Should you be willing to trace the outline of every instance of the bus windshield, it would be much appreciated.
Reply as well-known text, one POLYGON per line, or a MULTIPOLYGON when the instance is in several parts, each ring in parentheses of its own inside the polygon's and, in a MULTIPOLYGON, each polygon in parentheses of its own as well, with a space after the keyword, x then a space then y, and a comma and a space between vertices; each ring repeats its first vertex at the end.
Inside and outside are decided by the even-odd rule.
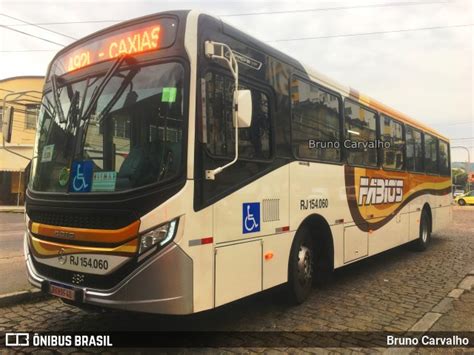
POLYGON ((184 116, 184 70, 182 64, 172 62, 139 67, 135 66, 115 70, 107 81, 104 74, 73 82, 65 83, 58 80, 50 91, 44 95, 38 125, 30 186, 34 191, 83 193, 90 192, 107 192, 127 190, 171 179, 182 171, 184 145, 183 140, 184 116))

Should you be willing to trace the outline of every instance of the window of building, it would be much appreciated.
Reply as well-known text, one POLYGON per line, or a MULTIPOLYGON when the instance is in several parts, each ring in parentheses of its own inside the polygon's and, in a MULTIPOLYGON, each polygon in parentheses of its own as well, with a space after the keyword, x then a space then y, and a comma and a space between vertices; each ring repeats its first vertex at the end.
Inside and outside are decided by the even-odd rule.
POLYGON ((377 166, 377 151, 376 142, 377 133, 376 114, 347 99, 345 102, 345 124, 346 140, 344 144, 347 154, 347 162, 352 165, 373 166, 377 166))
POLYGON ((438 173, 438 140, 434 136, 424 133, 424 153, 425 171, 429 173, 438 173))
POLYGON ((450 176, 450 160, 449 147, 448 143, 441 140, 439 140, 439 173, 442 175, 446 176, 450 176))
POLYGON ((423 170, 423 151, 422 136, 421 132, 409 126, 406 126, 406 166, 409 171, 422 172, 423 170))
POLYGON ((0 106, 0 127, 2 127, 3 123, 3 108, 4 107, 0 106))
POLYGON ((117 117, 115 121, 114 122, 113 132, 113 136, 121 138, 130 138, 130 118, 126 117, 117 117))
POLYGON ((400 170, 404 168, 404 156, 405 142, 403 136, 403 125, 391 118, 384 115, 380 116, 381 128, 381 139, 385 144, 385 142, 390 144, 389 148, 383 148, 383 168, 395 169, 400 170))
POLYGON ((294 78, 291 88, 292 112, 292 142, 295 155, 300 158, 321 160, 339 162, 341 158, 340 137, 340 112, 339 107, 340 101, 338 97, 323 90, 316 86, 294 78))
POLYGON ((38 115, 39 110, 39 106, 37 105, 27 104, 26 107, 26 111, 25 128, 28 129, 36 129, 36 123, 38 115))
MULTIPOLYGON (((230 77, 224 76, 220 74, 210 72, 205 75, 205 82, 203 86, 203 96, 205 103, 204 107, 206 139, 208 152, 214 156, 233 157, 235 154, 235 130, 233 124, 232 109, 234 86, 234 80, 230 77)), ((239 157, 251 159, 269 159, 271 155, 270 148, 271 139, 270 120, 270 108, 268 96, 264 93, 258 90, 240 84, 238 89, 250 89, 252 94, 252 123, 249 128, 239 128, 239 157)))

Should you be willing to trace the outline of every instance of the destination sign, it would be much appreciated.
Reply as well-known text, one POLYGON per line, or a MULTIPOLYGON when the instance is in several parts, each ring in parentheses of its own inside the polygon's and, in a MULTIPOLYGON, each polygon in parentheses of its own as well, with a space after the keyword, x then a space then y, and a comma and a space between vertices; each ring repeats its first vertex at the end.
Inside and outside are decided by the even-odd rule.
POLYGON ((84 43, 60 56, 54 64, 52 73, 58 75, 77 70, 99 62, 116 58, 121 55, 132 55, 165 48, 172 45, 176 37, 177 25, 177 20, 170 18, 163 18, 148 23, 132 26, 125 29, 120 29, 98 37, 84 43))

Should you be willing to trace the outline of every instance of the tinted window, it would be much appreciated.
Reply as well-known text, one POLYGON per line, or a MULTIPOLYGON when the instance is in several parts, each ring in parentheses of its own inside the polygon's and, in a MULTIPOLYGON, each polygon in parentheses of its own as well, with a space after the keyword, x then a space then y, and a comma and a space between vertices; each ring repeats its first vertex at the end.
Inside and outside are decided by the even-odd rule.
POLYGON ((346 139, 344 143, 347 153, 347 160, 349 164, 358 165, 373 166, 377 166, 377 147, 372 147, 364 146, 364 144, 375 143, 376 137, 376 114, 350 101, 345 101, 345 117, 346 139))
POLYGON ((382 115, 380 119, 381 125, 381 140, 390 144, 390 148, 383 148, 383 167, 393 169, 403 169, 404 165, 404 151, 405 143, 403 137, 403 125, 396 121, 386 116, 382 115))
POLYGON ((438 163, 437 159, 438 155, 438 142, 437 138, 425 133, 424 136, 424 153, 425 171, 429 173, 438 173, 438 163))
POLYGON ((291 89, 292 105, 292 138, 293 146, 296 156, 303 158, 332 161, 340 161, 340 130, 339 101, 338 97, 320 89, 316 86, 296 79, 292 83, 291 89))
MULTIPOLYGON (((205 138, 209 152, 213 155, 218 156, 233 157, 235 154, 235 130, 233 125, 232 112, 232 105, 234 86, 234 79, 211 72, 206 74, 205 79, 205 85, 203 85, 203 95, 205 102, 205 109, 203 113, 205 116, 207 134, 205 138)), ((251 89, 252 95, 252 123, 249 128, 239 128, 239 156, 247 158, 264 159, 270 158, 270 126, 269 103, 268 96, 257 90, 251 89)), ((239 89, 250 89, 240 83, 239 89)))
POLYGON ((439 140, 439 171, 441 175, 450 176, 450 163, 449 146, 446 142, 439 140))
POLYGON ((423 172, 423 154, 422 137, 421 132, 411 127, 407 126, 406 129, 406 166, 409 171, 423 172))
POLYGON ((170 179, 178 175, 184 164, 183 158, 184 99, 184 69, 179 63, 164 63, 142 67, 138 70, 123 69, 114 74, 105 86, 93 108, 90 116, 83 120, 78 119, 82 113, 77 107, 78 103, 83 102, 83 113, 90 103, 90 97, 104 77, 93 77, 72 83, 68 83, 58 89, 59 104, 68 119, 67 124, 60 121, 57 113, 58 107, 52 104, 53 100, 51 91, 44 96, 38 122, 37 142, 32 163, 33 176, 30 182, 35 190, 61 192, 90 192, 126 190, 170 179), (80 166, 89 166, 88 171, 92 184, 85 183, 81 176, 80 166), (77 166, 77 177, 69 173, 77 166), (69 92, 76 93, 70 96, 69 92), (87 187, 82 189, 76 186, 87 187))

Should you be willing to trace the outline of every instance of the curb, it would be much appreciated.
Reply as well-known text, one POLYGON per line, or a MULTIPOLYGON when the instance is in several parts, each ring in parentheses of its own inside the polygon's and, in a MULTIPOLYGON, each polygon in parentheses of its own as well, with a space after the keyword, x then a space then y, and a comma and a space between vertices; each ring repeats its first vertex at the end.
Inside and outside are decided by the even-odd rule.
POLYGON ((31 289, 29 290, 16 292, 0 295, 0 307, 4 307, 13 305, 27 301, 35 301, 39 300, 43 298, 48 298, 50 295, 45 294, 39 289, 31 289))
POLYGON ((0 207, 0 213, 24 213, 25 211, 25 209, 24 208, 20 209, 1 209, 0 207))

